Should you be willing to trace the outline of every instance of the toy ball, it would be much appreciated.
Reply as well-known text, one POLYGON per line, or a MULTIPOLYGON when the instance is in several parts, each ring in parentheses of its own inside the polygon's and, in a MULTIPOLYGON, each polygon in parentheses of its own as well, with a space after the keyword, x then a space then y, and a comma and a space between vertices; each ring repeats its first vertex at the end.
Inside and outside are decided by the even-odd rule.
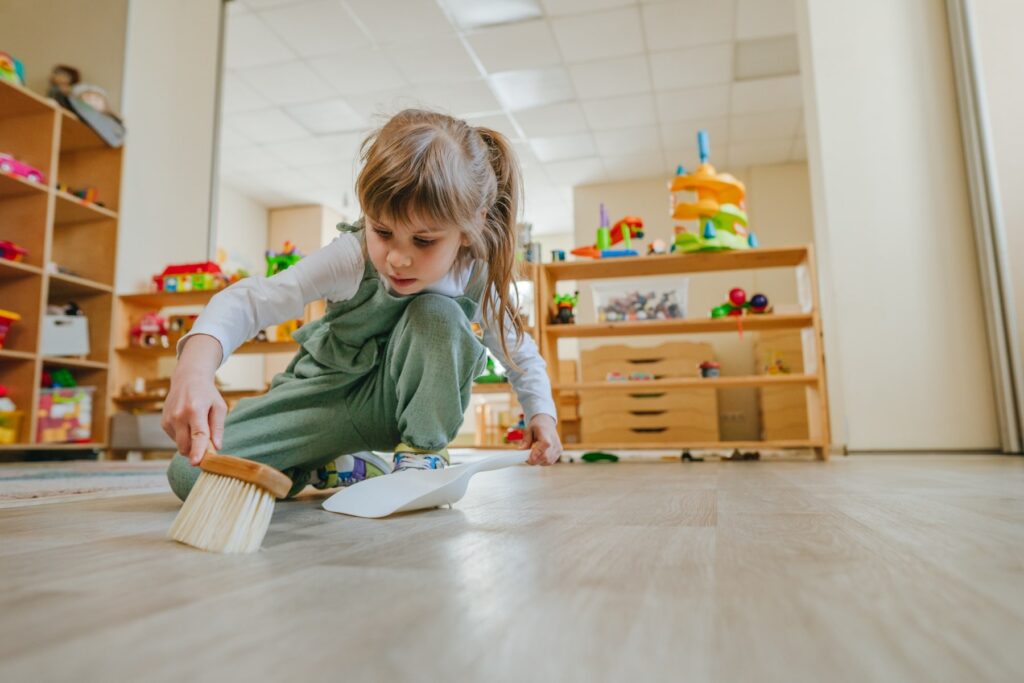
POLYGON ((728 315, 731 316, 739 316, 743 314, 743 309, 741 308, 733 308, 729 311, 728 315))
POLYGON ((767 307, 769 302, 767 297, 764 295, 759 293, 752 296, 750 300, 750 304, 752 309, 759 312, 764 311, 767 307))
POLYGON ((746 303, 747 297, 746 292, 741 288, 732 288, 729 293, 729 299, 732 304, 736 306, 741 306, 746 303))

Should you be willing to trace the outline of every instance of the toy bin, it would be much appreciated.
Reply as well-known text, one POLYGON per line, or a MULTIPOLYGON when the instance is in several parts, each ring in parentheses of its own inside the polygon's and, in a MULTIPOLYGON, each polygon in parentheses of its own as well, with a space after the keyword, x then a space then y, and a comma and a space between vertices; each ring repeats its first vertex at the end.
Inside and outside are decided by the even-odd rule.
POLYGON ((0 444, 5 445, 16 443, 19 438, 23 416, 23 411, 0 411, 0 444))
POLYGON ((2 309, 0 309, 0 349, 4 349, 4 344, 8 333, 14 323, 21 320, 21 316, 14 312, 2 309))
POLYGON ((89 337, 88 318, 84 316, 44 315, 41 343, 41 354, 47 356, 73 356, 88 355, 90 351, 89 337))
POLYGON ((96 387, 81 386, 70 388, 41 389, 37 417, 37 441, 41 443, 73 443, 90 442, 92 435, 92 413, 93 397, 96 387))
POLYGON ((647 278, 632 280, 627 284, 612 282, 594 283, 593 287, 596 319, 600 322, 615 322, 678 319, 686 317, 686 302, 688 290, 688 278, 670 277, 672 278, 647 278))

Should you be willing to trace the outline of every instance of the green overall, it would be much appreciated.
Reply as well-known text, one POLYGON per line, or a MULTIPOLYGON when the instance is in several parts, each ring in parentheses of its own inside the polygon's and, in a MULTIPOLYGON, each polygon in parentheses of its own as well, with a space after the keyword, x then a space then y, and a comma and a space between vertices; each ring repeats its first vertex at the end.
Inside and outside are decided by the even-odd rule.
MULTIPOLYGON (((267 394, 241 400, 227 418, 221 452, 271 465, 294 479, 289 497, 298 493, 310 479, 310 471, 342 455, 365 451, 391 451, 401 443, 426 451, 437 451, 447 446, 457 433, 469 403, 473 379, 482 373, 487 353, 470 326, 482 296, 485 267, 477 263, 466 294, 456 297, 425 293, 399 297, 391 293, 368 258, 358 291, 351 300, 329 303, 324 317, 301 327, 293 336, 302 346, 285 371, 275 377, 267 394)), ((201 471, 177 453, 168 468, 168 479, 175 494, 184 501, 201 471)), ((378 459, 367 464, 388 472, 391 466, 378 459)))

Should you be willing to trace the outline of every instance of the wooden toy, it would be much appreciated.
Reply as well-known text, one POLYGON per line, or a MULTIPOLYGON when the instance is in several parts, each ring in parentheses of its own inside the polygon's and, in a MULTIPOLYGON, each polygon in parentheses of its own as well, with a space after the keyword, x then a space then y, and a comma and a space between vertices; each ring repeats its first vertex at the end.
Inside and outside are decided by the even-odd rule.
POLYGON ((669 185, 671 196, 671 216, 678 220, 696 220, 702 229, 702 233, 690 232, 685 227, 677 226, 673 251, 692 252, 748 249, 758 246, 756 235, 747 230, 748 217, 742 207, 746 189, 739 180, 727 173, 719 173, 709 162, 709 140, 706 130, 699 130, 698 135, 700 166, 693 173, 686 173, 682 166, 678 167, 676 176, 669 185), (682 191, 693 192, 698 196, 695 202, 678 203, 674 193, 682 191))

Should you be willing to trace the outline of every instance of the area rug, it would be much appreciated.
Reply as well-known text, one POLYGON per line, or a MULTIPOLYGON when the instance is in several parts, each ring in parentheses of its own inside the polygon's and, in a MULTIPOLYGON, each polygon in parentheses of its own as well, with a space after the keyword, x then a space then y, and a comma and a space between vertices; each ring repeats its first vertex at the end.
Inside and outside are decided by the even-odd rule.
POLYGON ((0 464, 0 508, 92 498, 165 492, 170 490, 166 477, 167 461, 151 461, 137 463, 115 462, 77 462, 0 464))

